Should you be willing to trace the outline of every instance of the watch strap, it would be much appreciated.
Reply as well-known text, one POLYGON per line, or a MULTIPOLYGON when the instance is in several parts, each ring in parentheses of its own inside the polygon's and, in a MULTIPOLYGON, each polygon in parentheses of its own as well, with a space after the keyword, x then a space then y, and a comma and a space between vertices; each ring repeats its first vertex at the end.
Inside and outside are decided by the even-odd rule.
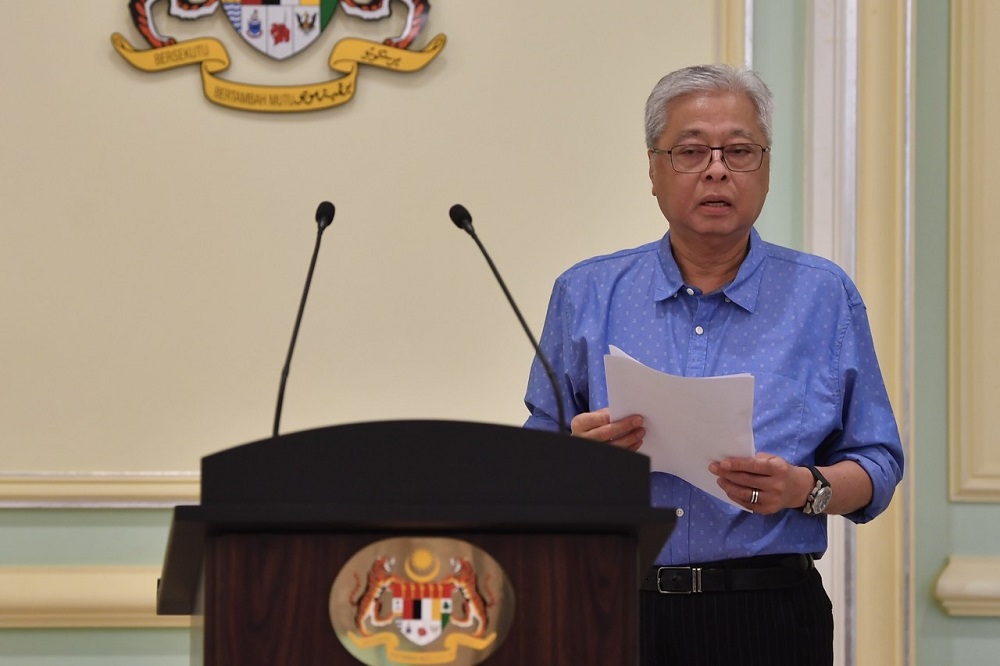
POLYGON ((815 504, 820 492, 825 488, 831 488, 830 484, 820 471, 814 465, 804 465, 811 473, 815 482, 807 498, 806 504, 802 507, 802 511, 807 514, 814 515, 821 513, 823 509, 817 510, 815 504))

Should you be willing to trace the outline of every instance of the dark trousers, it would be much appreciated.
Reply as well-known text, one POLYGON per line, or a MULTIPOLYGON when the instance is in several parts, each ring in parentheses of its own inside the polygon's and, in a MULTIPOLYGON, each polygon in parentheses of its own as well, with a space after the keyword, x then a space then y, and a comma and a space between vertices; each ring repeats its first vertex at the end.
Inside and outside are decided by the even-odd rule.
POLYGON ((833 623, 831 602, 823 587, 820 573, 813 568, 803 583, 793 587, 755 591, 666 594, 645 590, 640 592, 640 665, 649 666, 833 666, 833 623))

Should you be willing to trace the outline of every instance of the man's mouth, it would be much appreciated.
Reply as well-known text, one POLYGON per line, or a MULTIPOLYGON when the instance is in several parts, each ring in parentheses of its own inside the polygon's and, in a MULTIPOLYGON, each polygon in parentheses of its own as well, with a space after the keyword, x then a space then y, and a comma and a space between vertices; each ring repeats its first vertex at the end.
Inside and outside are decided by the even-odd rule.
POLYGON ((715 207, 727 207, 731 205, 729 202, 721 200, 707 200, 700 203, 704 206, 715 207))

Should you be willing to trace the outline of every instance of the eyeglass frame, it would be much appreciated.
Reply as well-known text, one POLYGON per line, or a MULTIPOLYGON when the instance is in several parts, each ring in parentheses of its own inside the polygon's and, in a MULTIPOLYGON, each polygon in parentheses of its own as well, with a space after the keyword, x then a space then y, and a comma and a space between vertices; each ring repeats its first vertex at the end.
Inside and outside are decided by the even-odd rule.
POLYGON ((669 150, 665 150, 654 148, 648 149, 655 154, 669 155, 671 166, 676 173, 703 173, 711 166, 713 156, 715 151, 719 151, 721 161, 728 170, 735 173, 751 173, 760 169, 763 163, 764 155, 771 151, 771 147, 756 143, 744 142, 713 147, 706 144, 679 144, 672 146, 669 150), (682 147, 705 147, 710 149, 708 162, 702 170, 694 171, 679 171, 673 161, 673 151, 682 147), (756 168, 745 170, 736 170, 731 167, 726 159, 725 149, 732 146, 758 146, 761 150, 760 160, 756 168))

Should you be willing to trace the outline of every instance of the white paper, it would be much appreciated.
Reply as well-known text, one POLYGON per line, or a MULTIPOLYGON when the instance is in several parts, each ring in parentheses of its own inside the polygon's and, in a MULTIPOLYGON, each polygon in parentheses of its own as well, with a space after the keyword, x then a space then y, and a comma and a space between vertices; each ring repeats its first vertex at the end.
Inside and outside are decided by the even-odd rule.
POLYGON ((610 345, 610 354, 604 356, 611 419, 616 420, 635 414, 643 416, 646 434, 639 452, 650 456, 652 470, 671 473, 712 495, 741 508, 739 504, 733 502, 717 484, 717 477, 708 470, 709 463, 728 457, 754 457, 755 451, 752 424, 754 389, 753 375, 744 374, 715 377, 678 377, 650 368, 633 359, 616 347, 610 345))

